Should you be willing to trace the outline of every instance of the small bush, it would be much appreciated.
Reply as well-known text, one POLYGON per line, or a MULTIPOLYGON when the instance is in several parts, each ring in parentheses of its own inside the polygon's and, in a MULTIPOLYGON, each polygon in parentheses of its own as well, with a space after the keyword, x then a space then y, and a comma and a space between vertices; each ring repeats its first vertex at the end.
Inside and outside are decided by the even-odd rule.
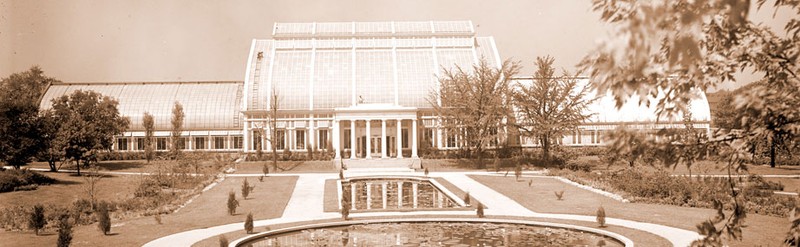
POLYGON ((469 192, 466 192, 464 196, 464 201, 466 205, 470 205, 471 204, 470 201, 470 196, 469 192))
POLYGON ((141 180, 137 188, 134 193, 134 197, 155 197, 159 195, 162 191, 160 183, 154 179, 148 177, 141 180))
POLYGON ((262 172, 264 176, 268 175, 270 173, 268 164, 265 161, 262 166, 262 172))
POLYGON ((482 203, 478 203, 477 207, 476 212, 478 218, 484 218, 484 207, 482 203))
POLYGON ((73 226, 71 221, 70 223, 70 218, 68 214, 63 214, 59 217, 58 230, 58 234, 57 247, 67 247, 71 244, 72 236, 72 228, 73 226))
POLYGON ((223 235, 219 235, 219 239, 218 237, 219 242, 219 246, 222 247, 227 247, 229 244, 229 242, 227 238, 223 235))
POLYGON ((40 230, 45 226, 46 222, 44 211, 44 207, 40 204, 36 204, 33 208, 29 216, 28 225, 28 227, 34 230, 35 235, 38 235, 40 230))
POLYGON ((424 170, 424 175, 427 176, 429 175, 429 169, 426 167, 424 170))
POLYGON ((596 216, 597 223, 599 224, 601 228, 604 227, 605 227, 605 220, 606 216, 604 208, 601 206, 600 206, 597 211, 596 216))
POLYGON ((554 193, 557 198, 557 200, 562 200, 563 198, 564 191, 562 190, 558 191, 554 191, 554 193))
POLYGON ((520 164, 516 164, 514 171, 515 179, 516 181, 520 181, 519 180, 522 175, 522 168, 520 164))
POLYGON ((162 218, 160 213, 156 213, 155 215, 154 213, 154 220, 155 220, 157 224, 161 225, 162 223, 162 218))
POLYGON ((111 221, 109 213, 109 211, 107 203, 103 202, 99 203, 99 204, 97 208, 96 215, 98 222, 98 228, 104 235, 108 235, 111 229, 111 221))
POLYGON ((244 230, 245 230, 247 234, 249 234, 253 233, 253 218, 252 213, 248 213, 248 214, 244 223, 244 230))
POLYGON ((239 205, 239 204, 238 200, 237 200, 234 192, 232 190, 230 193, 229 191, 229 196, 227 202, 227 207, 229 215, 233 215, 236 213, 236 209, 239 205))

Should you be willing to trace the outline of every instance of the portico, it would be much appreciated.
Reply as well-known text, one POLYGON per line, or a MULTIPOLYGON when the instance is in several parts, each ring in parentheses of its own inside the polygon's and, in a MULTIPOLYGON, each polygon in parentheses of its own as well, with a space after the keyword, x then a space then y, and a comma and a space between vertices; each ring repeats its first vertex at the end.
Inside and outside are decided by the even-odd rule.
POLYGON ((392 104, 358 104, 354 106, 335 109, 333 119, 332 142, 335 153, 334 163, 339 166, 343 163, 350 163, 355 160, 370 160, 382 163, 389 163, 404 166, 411 164, 412 168, 419 165, 417 123, 418 119, 417 108, 399 106, 392 104), (404 159, 411 159, 406 162, 398 162, 404 159))

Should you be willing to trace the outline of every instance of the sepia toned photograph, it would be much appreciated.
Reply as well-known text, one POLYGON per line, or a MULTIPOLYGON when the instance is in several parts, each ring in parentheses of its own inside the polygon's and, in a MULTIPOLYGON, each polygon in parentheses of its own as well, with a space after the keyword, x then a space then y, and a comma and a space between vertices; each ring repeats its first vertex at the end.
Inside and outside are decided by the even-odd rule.
POLYGON ((636 246, 800 246, 800 0, 505 0, 0 0, 0 246, 174 247, 383 246, 577 246, 631 247, 636 246))

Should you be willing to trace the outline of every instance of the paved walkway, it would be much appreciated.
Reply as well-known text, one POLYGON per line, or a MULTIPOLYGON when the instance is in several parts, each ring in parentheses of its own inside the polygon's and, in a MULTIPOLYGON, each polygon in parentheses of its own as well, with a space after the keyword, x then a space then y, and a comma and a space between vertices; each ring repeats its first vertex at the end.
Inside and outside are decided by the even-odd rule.
MULTIPOLYGON (((342 216, 338 213, 323 213, 324 188, 325 180, 337 178, 337 174, 292 174, 292 176, 299 176, 294 191, 281 218, 254 221, 254 227, 303 221, 336 219, 342 216)), ((431 177, 442 177, 483 203, 487 206, 484 214, 492 216, 518 216, 594 222, 595 216, 560 214, 551 214, 537 213, 529 210, 515 201, 468 177, 471 174, 488 174, 481 172, 447 172, 443 173, 430 173, 431 177)), ((154 246, 189 246, 204 239, 230 232, 242 230, 242 222, 187 231, 166 236, 152 241, 143 246, 149 247, 154 246)), ((688 246, 692 241, 700 237, 696 232, 656 224, 611 218, 607 218, 607 224, 621 226, 644 231, 663 237, 676 246, 688 246)), ((474 215, 474 211, 419 211, 415 212, 386 212, 350 213, 354 217, 385 216, 440 215, 474 215)), ((422 175, 417 173, 400 172, 380 175, 422 175)), ((237 174, 233 176, 261 176, 254 174, 237 174)))

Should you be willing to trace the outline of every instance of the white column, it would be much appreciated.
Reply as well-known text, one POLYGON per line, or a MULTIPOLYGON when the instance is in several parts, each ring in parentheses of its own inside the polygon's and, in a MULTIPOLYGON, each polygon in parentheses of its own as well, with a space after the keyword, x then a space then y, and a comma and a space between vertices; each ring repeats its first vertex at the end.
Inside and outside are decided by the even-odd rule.
MULTIPOLYGON (((249 150, 250 145, 249 142, 250 136, 249 132, 250 130, 249 125, 250 127, 250 123, 247 119, 247 116, 245 115, 243 120, 241 121, 244 121, 243 128, 243 133, 242 137, 243 137, 242 145, 242 149, 246 154, 249 150)), ((189 147, 184 147, 187 148, 189 147)))
POLYGON ((438 206, 439 208, 443 208, 444 204, 444 200, 442 199, 444 199, 442 193, 439 191, 437 191, 436 194, 437 194, 437 198, 438 206))
POLYGON ((366 130, 365 128, 366 134, 365 139, 366 144, 365 145, 366 159, 371 159, 371 124, 371 120, 367 119, 366 122, 366 130))
POLYGON ((371 209, 371 204, 372 200, 371 191, 371 183, 367 182, 366 185, 367 200, 366 201, 366 209, 371 209))
POLYGON ((386 209, 387 207, 387 183, 385 182, 381 184, 382 188, 382 203, 383 209, 386 209))
POLYGON ((397 192, 398 198, 398 208, 402 208, 403 202, 403 186, 404 182, 400 181, 396 183, 399 185, 397 186, 398 194, 397 192))
MULTIPOLYGON (((313 115, 311 115, 311 120, 308 121, 309 127, 308 125, 306 138, 307 140, 305 145, 310 145, 311 150, 314 150, 316 147, 316 141, 315 137, 316 135, 315 130, 316 132, 314 117, 313 119, 313 115)), ((307 151, 309 146, 306 149, 307 151)))
POLYGON ((403 158, 402 151, 402 121, 403 120, 399 119, 397 121, 397 130, 396 141, 397 157, 398 159, 402 159, 403 158))
POLYGON ((386 121, 387 120, 383 119, 381 121, 382 130, 381 137, 381 158, 383 159, 387 158, 387 153, 386 136, 387 138, 386 129, 386 121))
POLYGON ((355 120, 350 120, 350 127, 351 125, 350 131, 351 129, 350 136, 351 141, 350 144, 350 153, 351 151, 350 159, 355 159, 356 155, 356 146, 357 148, 356 141, 356 135, 355 130, 356 132, 356 127, 355 120))
POLYGON ((418 158, 417 147, 418 146, 417 143, 417 119, 412 119, 412 158, 418 158))
POLYGON ((413 204, 413 208, 417 208, 418 204, 418 183, 414 182, 412 182, 412 192, 413 204))
POLYGON ((356 187, 356 183, 352 182, 350 183, 351 187, 351 209, 354 210, 356 209, 356 187))
POLYGON ((443 144, 442 140, 443 136, 443 132, 441 126, 437 126, 436 131, 436 142, 435 144, 438 150, 443 148, 443 144))
POLYGON ((329 147, 334 149, 335 153, 335 159, 341 159, 341 153, 340 134, 340 130, 339 126, 340 124, 339 120, 334 120, 333 123, 333 127, 331 135, 332 139, 332 147, 329 147))

